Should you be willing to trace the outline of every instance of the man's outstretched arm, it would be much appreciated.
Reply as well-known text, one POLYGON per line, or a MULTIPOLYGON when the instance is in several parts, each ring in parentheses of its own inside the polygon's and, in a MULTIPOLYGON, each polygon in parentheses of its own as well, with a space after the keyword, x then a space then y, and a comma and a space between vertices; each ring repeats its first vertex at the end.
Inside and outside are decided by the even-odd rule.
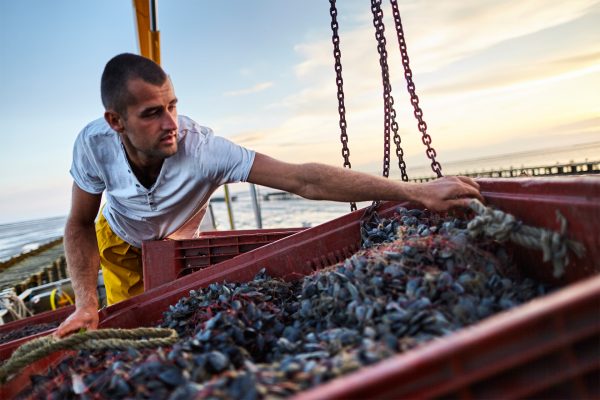
POLYGON ((67 264, 75 296, 76 310, 58 328, 55 335, 61 337, 83 328, 90 329, 96 329, 99 321, 98 312, 98 298, 96 289, 100 263, 98 247, 95 230, 95 220, 100 206, 101 196, 88 193, 79 188, 76 184, 73 184, 71 209, 65 227, 64 242, 67 264))
POLYGON ((465 177, 447 177, 424 183, 416 183, 400 182, 355 171, 318 163, 292 164, 277 160, 263 154, 257 153, 247 182, 249 182, 290 192, 309 199, 341 201, 345 202, 377 200, 408 201, 418 204, 435 211, 444 211, 454 207, 467 207, 470 199, 475 198, 483 201, 478 184, 472 179, 465 177))

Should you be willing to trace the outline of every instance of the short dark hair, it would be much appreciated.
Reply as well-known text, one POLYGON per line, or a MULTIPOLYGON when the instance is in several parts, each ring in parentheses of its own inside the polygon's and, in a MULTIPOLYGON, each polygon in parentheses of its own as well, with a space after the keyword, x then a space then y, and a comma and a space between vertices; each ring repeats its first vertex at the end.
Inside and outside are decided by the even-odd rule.
POLYGON ((103 72, 101 80, 101 94, 102 102, 106 110, 112 110, 124 116, 126 115, 127 106, 132 100, 132 99, 127 87, 128 82, 133 79, 141 79, 148 83, 156 85, 161 85, 167 80, 167 75, 161 67, 153 61, 145 57, 129 53, 123 53, 112 58, 106 65, 103 72))

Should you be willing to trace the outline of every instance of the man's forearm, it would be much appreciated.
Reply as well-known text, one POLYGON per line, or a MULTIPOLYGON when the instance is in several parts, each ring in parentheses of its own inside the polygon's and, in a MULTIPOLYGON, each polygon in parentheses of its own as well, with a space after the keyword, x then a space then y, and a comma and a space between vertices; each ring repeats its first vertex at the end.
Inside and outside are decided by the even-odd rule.
POLYGON ((341 201, 345 202, 377 200, 408 201, 436 211, 444 211, 454 207, 467 207, 470 199, 475 198, 484 201, 479 191, 479 185, 472 179, 465 177, 449 177, 438 179, 425 183, 415 183, 396 181, 350 170, 318 163, 298 164, 291 164, 274 159, 260 153, 256 153, 253 165, 248 178, 248 182, 294 193, 309 199, 341 201))
POLYGON ((319 200, 348 201, 391 200, 398 200, 417 201, 419 186, 413 183, 392 181, 384 178, 350 170, 343 170, 339 168, 323 164, 312 163, 304 165, 304 179, 306 183, 301 189, 299 195, 311 199, 319 200))
POLYGON ((76 304, 78 308, 98 307, 97 285, 98 273, 100 262, 97 241, 95 233, 94 225, 80 225, 72 222, 68 222, 65 228, 65 237, 64 241, 67 264, 76 299, 76 304))

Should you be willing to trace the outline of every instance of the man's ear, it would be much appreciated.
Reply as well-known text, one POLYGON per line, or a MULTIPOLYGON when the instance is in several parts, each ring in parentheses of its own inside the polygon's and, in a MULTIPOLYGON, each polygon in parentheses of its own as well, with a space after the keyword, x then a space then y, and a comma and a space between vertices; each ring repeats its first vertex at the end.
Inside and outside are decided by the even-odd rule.
POLYGON ((125 129, 122 118, 119 114, 113 111, 107 110, 104 114, 105 119, 112 129, 119 133, 122 133, 125 129))

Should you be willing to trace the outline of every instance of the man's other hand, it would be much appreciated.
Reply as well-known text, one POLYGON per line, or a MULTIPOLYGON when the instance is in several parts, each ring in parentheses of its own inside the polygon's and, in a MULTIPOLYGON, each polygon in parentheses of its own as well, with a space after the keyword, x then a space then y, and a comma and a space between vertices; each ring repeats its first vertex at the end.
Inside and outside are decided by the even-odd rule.
POLYGON ((483 197, 479 191, 479 184, 469 177, 459 176, 451 176, 437 179, 428 182, 422 185, 422 191, 417 198, 427 208, 434 211, 445 211, 455 207, 468 207, 471 199, 477 199, 483 203, 484 201, 483 197))
POLYGON ((98 310, 94 307, 90 307, 86 308, 78 308, 59 326, 54 334, 55 338, 61 338, 78 331, 83 328, 89 330, 94 330, 98 328, 99 320, 98 310))

